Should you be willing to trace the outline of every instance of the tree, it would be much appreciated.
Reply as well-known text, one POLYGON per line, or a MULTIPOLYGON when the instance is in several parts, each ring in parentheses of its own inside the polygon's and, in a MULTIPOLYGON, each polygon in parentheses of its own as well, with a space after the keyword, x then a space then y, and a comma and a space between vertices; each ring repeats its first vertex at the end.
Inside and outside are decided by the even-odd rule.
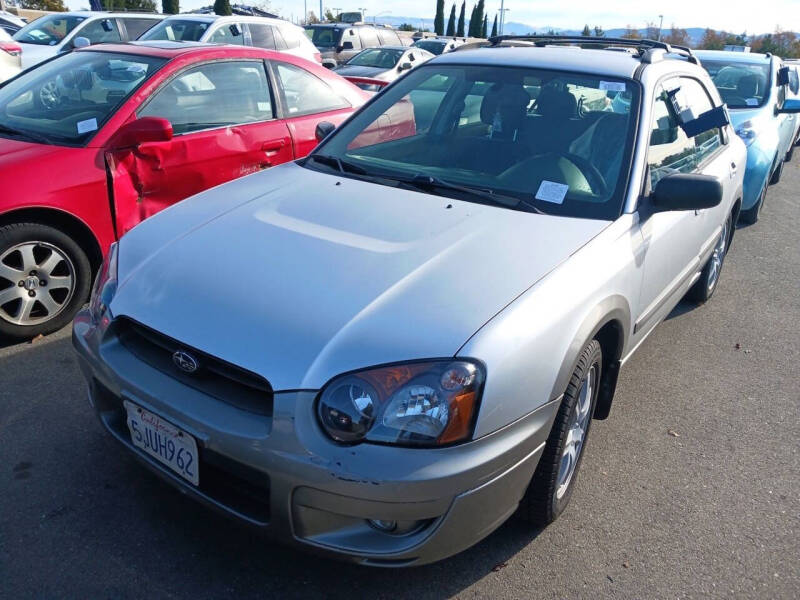
POLYGON ((692 42, 686 29, 680 28, 673 24, 668 35, 664 37, 664 41, 670 44, 683 46, 687 46, 692 42))
MULTIPOLYGON (((751 43, 752 51, 764 53, 768 52, 786 58, 792 58, 800 56, 800 41, 795 33, 788 31, 784 31, 777 27, 775 31, 776 32, 757 37, 751 43)), ((734 36, 726 35, 725 41, 730 44, 729 39, 734 36)))
POLYGON ((590 37, 591 35, 591 31, 587 23, 584 27, 582 32, 581 35, 585 37, 590 37))
POLYGON ((336 22, 340 20, 336 15, 335 16, 331 10, 332 9, 326 9, 325 12, 324 17, 325 15, 325 20, 329 22, 336 22))
POLYGON ((306 18, 306 24, 318 24, 320 21, 313 10, 308 12, 308 14, 306 18))
POLYGON ((470 22, 470 27, 473 37, 486 37, 481 35, 482 33, 483 25, 485 14, 484 0, 478 0, 477 4, 473 10, 472 18, 470 22))
POLYGON ((605 37, 605 32, 601 26, 594 26, 594 36, 597 37, 605 37))
POLYGON ((25 9, 55 12, 64 12, 68 10, 63 1, 64 0, 20 0, 19 4, 21 8, 25 9))
POLYGON ((455 3, 452 4, 450 16, 448 21, 446 33, 447 36, 455 36, 456 20, 456 10, 455 3))
POLYGON ((620 37, 628 39, 641 39, 641 35, 638 30, 631 27, 631 25, 627 25, 625 33, 620 37))
POLYGON ((179 4, 179 0, 162 0, 162 12, 165 14, 178 14, 180 11, 179 4))
POLYGON ((471 12, 471 14, 467 28, 467 37, 477 37, 475 34, 476 17, 475 19, 477 5, 473 5, 471 12))
POLYGON ((465 0, 463 0, 458 21, 456 33, 457 37, 463 37, 465 34, 465 0))
POLYGON ((232 12, 229 0, 215 0, 214 5, 214 10, 215 14, 219 15, 223 15, 227 16, 232 14, 232 12))
POLYGON ((436 11, 434 22, 434 30, 437 35, 444 35, 444 0, 437 0, 436 11))
POLYGON ((411 32, 416 31, 415 27, 409 23, 402 23, 398 28, 399 31, 407 31, 411 32))
POLYGON ((156 12, 156 5, 154 0, 103 0, 102 3, 105 10, 114 11, 124 10, 131 11, 156 12))
POLYGON ((723 50, 725 45, 724 37, 720 36, 714 29, 707 28, 704 33, 699 45, 699 48, 713 50, 723 50))
POLYGON ((481 38, 487 38, 488 36, 488 15, 484 15, 483 26, 482 24, 481 33, 481 38))
POLYGON ((657 40, 660 39, 661 33, 660 27, 653 22, 648 22, 646 26, 645 37, 647 39, 657 40))
POLYGON ((497 13, 495 16, 491 33, 491 37, 496 37, 498 34, 498 24, 497 13))

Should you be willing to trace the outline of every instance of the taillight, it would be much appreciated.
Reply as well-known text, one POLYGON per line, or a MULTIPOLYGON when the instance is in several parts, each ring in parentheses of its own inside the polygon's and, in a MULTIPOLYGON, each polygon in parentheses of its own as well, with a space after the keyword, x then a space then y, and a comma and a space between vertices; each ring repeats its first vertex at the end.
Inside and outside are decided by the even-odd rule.
POLYGON ((22 47, 14 42, 0 42, 0 50, 4 51, 12 56, 20 56, 22 53, 22 47))
POLYGON ((315 59, 318 63, 322 64, 322 57, 321 53, 317 52, 313 54, 315 59))

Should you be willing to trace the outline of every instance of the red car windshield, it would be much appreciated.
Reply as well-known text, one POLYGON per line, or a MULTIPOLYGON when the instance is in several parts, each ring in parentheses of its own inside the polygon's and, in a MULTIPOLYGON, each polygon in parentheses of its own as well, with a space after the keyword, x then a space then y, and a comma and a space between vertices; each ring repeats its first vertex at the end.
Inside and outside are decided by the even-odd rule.
POLYGON ((0 136, 18 138, 45 143, 82 144, 92 137, 129 95, 137 89, 167 61, 163 58, 92 51, 72 53, 46 63, 20 76, 0 89, 0 136))

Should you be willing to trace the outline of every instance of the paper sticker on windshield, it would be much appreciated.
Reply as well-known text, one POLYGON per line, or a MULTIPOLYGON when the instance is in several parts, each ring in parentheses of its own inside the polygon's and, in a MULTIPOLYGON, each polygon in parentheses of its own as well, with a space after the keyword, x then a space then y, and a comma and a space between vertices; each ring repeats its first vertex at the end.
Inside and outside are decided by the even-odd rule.
POLYGON ((77 130, 78 134, 82 134, 93 131, 97 130, 98 126, 96 117, 88 120, 81 121, 77 123, 77 130))
POLYGON ((569 189, 568 185, 552 182, 547 180, 543 180, 540 185, 534 199, 558 204, 562 204, 569 189))
POLYGON ((758 99, 754 98, 747 98, 745 101, 748 106, 757 106, 759 102, 758 99))
POLYGON ((271 111, 271 104, 268 102, 257 102, 257 107, 259 112, 264 112, 271 111))
POLYGON ((599 83, 599 89, 604 91, 625 92, 626 90, 626 84, 622 82, 610 82, 601 80, 599 83))

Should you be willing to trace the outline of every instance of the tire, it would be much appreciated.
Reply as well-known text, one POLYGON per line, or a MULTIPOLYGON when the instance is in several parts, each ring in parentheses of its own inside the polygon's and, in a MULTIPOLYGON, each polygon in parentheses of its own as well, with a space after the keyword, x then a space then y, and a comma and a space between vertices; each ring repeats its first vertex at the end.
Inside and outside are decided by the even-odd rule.
POLYGON ((779 183, 781 179, 782 173, 784 166, 784 160, 779 160, 776 170, 773 173, 770 179, 769 184, 774 185, 779 183))
POLYGON ((756 205, 746 210, 742 210, 739 215, 738 220, 740 222, 749 225, 755 224, 759 220, 760 214, 763 208, 768 190, 767 184, 765 184, 756 205))
POLYGON ((785 158, 785 162, 789 162, 791 161, 793 157, 793 153, 795 148, 795 144, 793 143, 790 147, 789 151, 787 153, 785 158))
POLYGON ((716 245, 711 255, 702 270, 700 277, 690 289, 686 296, 688 299, 700 304, 707 302, 713 295, 718 285, 731 237, 732 216, 730 214, 726 219, 716 245))
POLYGON ((546 526, 555 520, 567 507, 575 484, 595 408, 602 371, 602 350, 597 340, 592 340, 582 351, 564 395, 544 450, 531 481, 518 509, 518 515, 523 521, 538 527, 546 526), (574 437, 575 427, 583 423, 581 443, 570 461, 568 449, 574 437), (570 471, 569 464, 574 465, 570 471))
POLYGON ((91 267, 86 254, 77 243, 64 233, 52 227, 34 223, 17 223, 0 227, 0 339, 28 339, 38 335, 52 333, 68 324, 88 298, 92 275, 91 267))

